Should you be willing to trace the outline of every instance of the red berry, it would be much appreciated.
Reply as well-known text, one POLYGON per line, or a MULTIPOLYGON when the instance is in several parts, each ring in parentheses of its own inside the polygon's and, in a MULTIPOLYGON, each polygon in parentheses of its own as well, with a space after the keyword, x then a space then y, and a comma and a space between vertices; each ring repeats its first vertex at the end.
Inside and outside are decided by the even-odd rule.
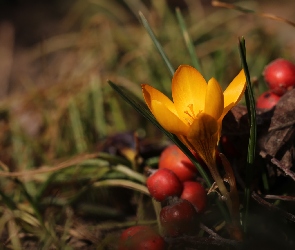
POLYGON ((265 67, 264 72, 263 71, 264 78, 268 85, 271 91, 278 95, 282 95, 288 90, 295 87, 295 65, 289 61, 281 58, 280 58, 273 61, 265 67))
POLYGON ((175 173, 168 169, 164 168, 158 170, 149 177, 148 176, 147 183, 147 187, 151 195, 154 199, 158 201, 162 201, 169 197, 170 196, 180 196, 181 193, 183 188, 182 184, 178 178, 175 174, 175 173))
POLYGON ((174 237, 176 236, 180 236, 185 234, 190 235, 196 233, 198 226, 198 215, 196 210, 192 204, 188 200, 178 199, 170 205, 163 207, 160 213, 160 221, 166 235, 174 237))
POLYGON ((280 96, 279 96, 275 94, 270 91, 266 91, 268 92, 265 92, 259 96, 256 102, 256 107, 262 109, 270 109, 274 107, 280 99, 280 96))
POLYGON ((159 160, 159 168, 166 168, 172 170, 178 177, 182 182, 184 181, 191 180, 196 176, 197 170, 195 166, 194 165, 184 153, 175 145, 171 145, 166 148, 162 153, 159 160))
POLYGON ((207 193, 204 187, 198 182, 190 181, 188 181, 183 183, 183 189, 182 193, 180 197, 181 199, 188 200, 196 209, 198 213, 200 213, 204 211, 206 206, 207 200, 207 193))
POLYGON ((128 228, 122 232, 119 242, 119 250, 164 250, 165 248, 165 242, 163 238, 150 227, 148 226, 134 226, 129 228, 128 228))

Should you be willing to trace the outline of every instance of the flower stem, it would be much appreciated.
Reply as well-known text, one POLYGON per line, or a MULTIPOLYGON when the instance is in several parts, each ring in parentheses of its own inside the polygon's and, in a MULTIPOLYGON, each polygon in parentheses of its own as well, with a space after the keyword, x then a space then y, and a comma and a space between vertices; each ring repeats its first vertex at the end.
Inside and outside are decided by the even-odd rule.
POLYGON ((216 183, 221 194, 223 199, 224 199, 230 213, 232 216, 232 203, 230 197, 230 195, 225 185, 223 180, 220 175, 217 168, 215 160, 213 160, 210 165, 209 163, 207 164, 213 179, 214 179, 215 183, 216 183))
POLYGON ((231 220, 230 224, 228 225, 229 233, 233 239, 241 241, 243 238, 243 234, 239 220, 240 219, 239 214, 239 198, 236 186, 235 176, 229 162, 223 154, 219 154, 226 173, 225 177, 230 186, 230 191, 228 191, 225 185, 223 180, 220 175, 217 168, 216 162, 213 158, 208 165, 208 167, 215 182, 216 183, 221 194, 224 199, 227 206, 230 214, 231 220))

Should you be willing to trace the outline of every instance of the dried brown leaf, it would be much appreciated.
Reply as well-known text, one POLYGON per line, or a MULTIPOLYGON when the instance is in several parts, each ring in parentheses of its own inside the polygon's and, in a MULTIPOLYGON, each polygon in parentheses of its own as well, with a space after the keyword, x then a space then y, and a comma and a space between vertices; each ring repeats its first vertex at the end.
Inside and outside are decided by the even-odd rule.
POLYGON ((271 118, 269 128, 259 137, 258 142, 261 150, 260 153, 263 157, 270 156, 280 160, 285 164, 283 165, 291 167, 293 159, 294 142, 293 141, 294 137, 295 111, 295 88, 285 94, 280 100, 274 109, 273 114, 271 118))

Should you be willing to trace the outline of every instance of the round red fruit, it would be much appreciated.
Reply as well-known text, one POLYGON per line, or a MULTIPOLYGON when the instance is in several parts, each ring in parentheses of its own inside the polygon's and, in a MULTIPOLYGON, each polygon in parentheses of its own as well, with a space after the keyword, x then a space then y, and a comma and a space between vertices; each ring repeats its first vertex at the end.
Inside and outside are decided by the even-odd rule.
POLYGON ((183 188, 182 184, 178 178, 175 173, 168 169, 164 168, 158 170, 150 176, 148 177, 147 182, 147 187, 151 195, 154 199, 158 201, 162 201, 171 196, 180 196, 181 193, 183 188))
POLYGON ((138 225, 140 226, 135 226, 128 228, 122 232, 119 242, 119 250, 164 250, 165 248, 165 242, 163 238, 150 227, 148 226, 142 226, 138 225))
POLYGON ((295 87, 295 65, 289 61, 281 58, 280 58, 273 61, 265 67, 264 72, 263 71, 264 78, 269 87, 271 91, 278 95, 282 95, 288 90, 295 87))
POLYGON ((192 204, 188 200, 178 199, 177 200, 173 200, 172 204, 169 205, 162 208, 160 212, 160 221, 166 235, 174 237, 184 235, 191 235, 197 232, 198 228, 198 215, 196 210, 192 204))
POLYGON ((183 189, 182 193, 180 197, 182 199, 187 200, 194 206, 198 213, 202 213, 205 209, 207 201, 207 193, 204 187, 198 182, 190 181, 188 181, 183 183, 183 189))
POLYGON ((270 109, 274 107, 280 99, 280 96, 279 96, 275 94, 270 91, 266 91, 268 92, 265 92, 259 96, 256 102, 256 107, 262 109, 270 109))
POLYGON ((159 160, 159 167, 160 169, 165 168, 172 170, 178 177, 182 182, 189 180, 192 180, 195 176, 197 172, 196 168, 186 155, 175 145, 171 145, 166 148, 162 153, 159 160))

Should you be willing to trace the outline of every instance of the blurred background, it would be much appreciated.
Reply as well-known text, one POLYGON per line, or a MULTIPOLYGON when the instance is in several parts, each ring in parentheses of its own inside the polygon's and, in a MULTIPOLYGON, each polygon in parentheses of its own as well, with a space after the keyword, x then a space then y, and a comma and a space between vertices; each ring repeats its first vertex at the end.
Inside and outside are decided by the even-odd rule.
MULTIPOLYGON (((27 143, 33 140, 36 148, 41 143, 42 153, 46 147, 46 158, 52 159, 70 153, 87 151, 91 145, 111 134, 124 131, 131 131, 139 128, 142 121, 107 85, 107 79, 126 87, 141 98, 140 83, 151 84, 169 94, 170 88, 170 77, 164 64, 138 18, 138 11, 143 12, 175 68, 181 64, 192 64, 175 16, 175 8, 179 7, 184 15, 195 50, 201 64, 203 76, 208 79, 214 76, 225 87, 236 74, 240 66, 237 44, 237 38, 243 35, 246 39, 248 60, 251 76, 259 82, 259 93, 264 87, 262 73, 264 66, 274 58, 281 57, 292 60, 295 54, 294 42, 295 36, 294 27, 285 23, 272 20, 253 14, 247 14, 231 9, 212 7, 210 1, 171 0, 163 1, 96 0, 86 1, 10 1, 0 0, 0 83, 1 111, 9 113, 9 119, 16 119, 15 127, 20 133, 25 132, 27 143), (69 108, 80 111, 75 113, 82 118, 80 136, 85 142, 69 148, 63 137, 68 130, 63 131, 67 126, 71 127, 69 108)), ((287 19, 294 17, 294 4, 291 0, 278 4, 277 1, 227 1, 257 12, 269 12, 287 19)), ((149 129, 144 120, 144 130, 149 129)), ((9 162, 9 158, 2 161, 9 162)))
MULTIPOLYGON (((258 13, 262 12, 271 13, 294 22, 295 5, 293 0, 275 1, 225 1, 254 11, 254 13, 244 13, 238 10, 211 6, 211 1, 203 0, 107 0, 65 0, 61 1, 13 0, 0 0, 0 158, 3 171, 26 171, 54 165, 64 160, 86 153, 105 152, 109 154, 116 154, 123 148, 134 148, 134 130, 143 141, 144 149, 150 157, 157 156, 167 142, 161 133, 122 100, 106 82, 110 80, 129 89, 134 95, 142 99, 140 83, 148 83, 170 95, 171 78, 167 69, 150 38, 140 22, 137 12, 141 11, 147 19, 175 68, 182 64, 192 64, 175 15, 175 7, 179 8, 184 16, 188 31, 195 48, 195 52, 201 63, 202 73, 207 80, 214 76, 225 88, 241 68, 238 47, 238 37, 244 36, 246 40, 247 58, 251 76, 255 85, 256 96, 266 89, 262 74, 265 65, 275 58, 282 57, 294 62, 295 54, 295 31, 293 25, 261 17, 258 13)), ((88 161, 87 168, 50 175, 40 177, 21 178, 27 193, 38 200, 51 195, 56 190, 68 199, 75 197, 75 192, 96 173, 98 178, 105 178, 105 172, 97 172, 97 166, 92 167, 88 161), (71 179, 65 194, 60 191, 60 185, 71 179), (60 182, 55 190, 51 185, 54 181, 60 182), (43 185, 42 194, 35 191, 43 185)), ((22 199, 16 191, 21 189, 13 178, 2 177, 0 189, 14 201, 26 204, 28 197, 22 199)), ((79 208, 83 215, 91 212, 93 207, 79 208)), ((105 212, 102 207, 100 211, 105 217, 117 218, 105 212)), ((103 163, 95 163, 102 167, 111 160, 105 158, 103 163)), ((104 205, 112 207, 106 197, 104 205)), ((7 200, 2 206, 2 213, 7 204, 7 200)), ((118 211, 123 208, 118 205, 118 211)))

